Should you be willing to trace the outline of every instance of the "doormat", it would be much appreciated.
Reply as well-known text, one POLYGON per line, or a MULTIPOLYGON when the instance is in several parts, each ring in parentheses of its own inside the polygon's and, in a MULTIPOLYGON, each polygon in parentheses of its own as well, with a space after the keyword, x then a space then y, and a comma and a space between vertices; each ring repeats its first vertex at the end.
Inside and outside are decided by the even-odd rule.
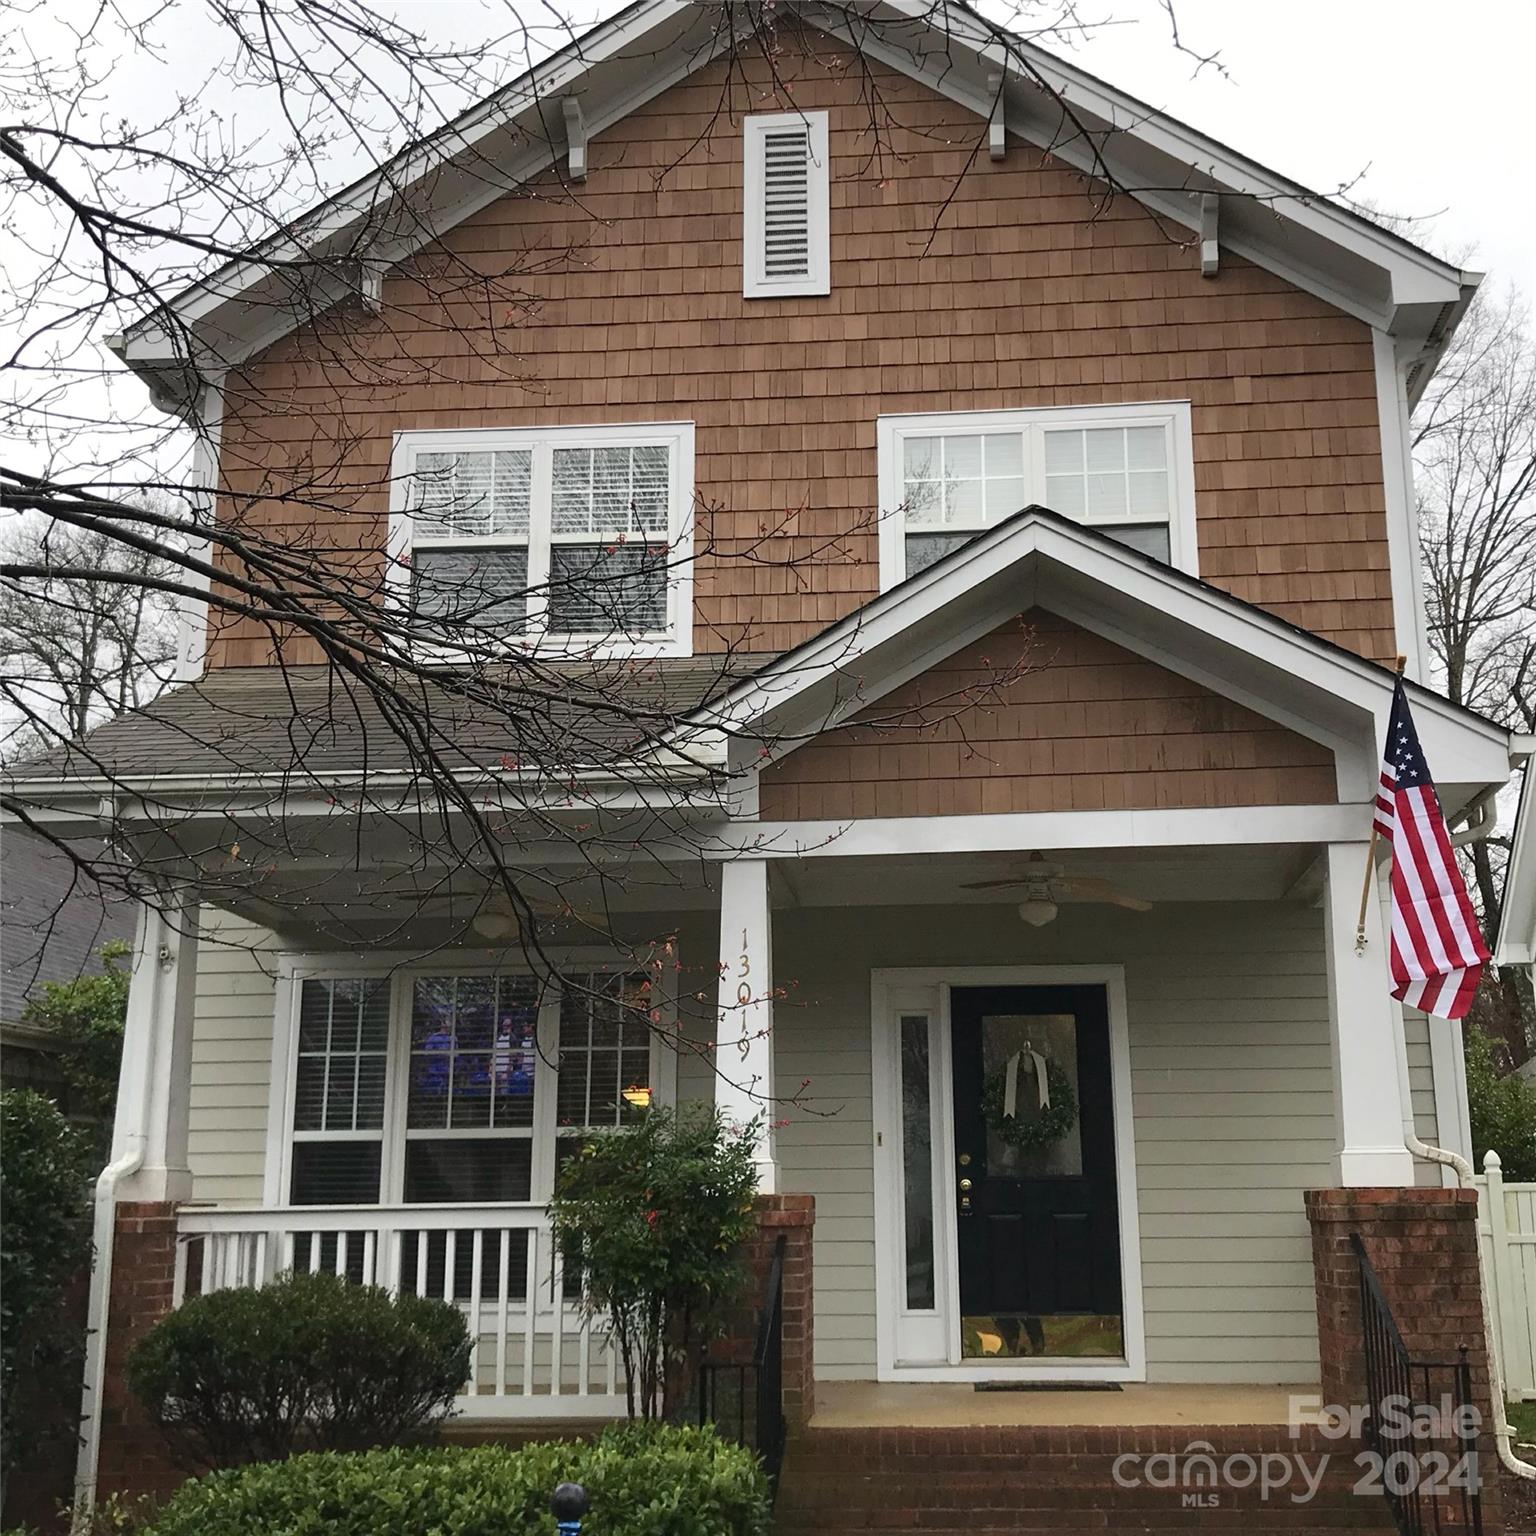
POLYGON ((1012 1393, 1043 1392, 1102 1392, 1118 1393, 1124 1391, 1120 1383, 985 1382, 974 1383, 974 1391, 981 1393, 994 1392, 1012 1393))

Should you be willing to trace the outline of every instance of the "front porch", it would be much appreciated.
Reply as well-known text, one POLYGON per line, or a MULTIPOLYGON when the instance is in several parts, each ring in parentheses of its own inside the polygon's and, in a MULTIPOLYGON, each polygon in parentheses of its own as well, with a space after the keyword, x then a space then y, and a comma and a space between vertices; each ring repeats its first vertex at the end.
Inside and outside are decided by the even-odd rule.
MULTIPOLYGON (((834 841, 802 859, 739 858, 674 891, 670 910, 610 909, 611 947, 570 946, 571 969, 623 983, 623 957, 666 950, 671 974, 652 973, 661 1024, 598 1018, 531 986, 520 952, 443 947, 442 919, 423 918, 415 951, 330 951, 209 911, 185 1026, 186 1133, 174 1294, 258 1282, 287 1267, 324 1269, 457 1302, 475 1323, 475 1364, 459 1406, 468 1421, 608 1416, 622 1408, 623 1386, 602 1328, 582 1319, 551 1249, 544 1207, 562 1145, 586 1126, 619 1123, 645 1100, 714 1101, 740 1122, 765 1113, 764 1188, 814 1198, 814 1373, 819 1384, 964 1381, 949 1400, 978 1415, 1088 1413, 1089 1393, 971 1393, 975 1380, 1274 1389, 1320 1379, 1305 1189, 1416 1178, 1401 1141, 1404 1082, 1419 1134, 1433 1141, 1446 1096, 1426 1020, 1402 1018, 1366 978, 1381 955, 1334 965, 1352 935, 1364 843, 1317 843, 1303 813, 1163 813, 1164 846, 1131 846, 1133 813, 1009 818, 1014 841, 1094 822, 1119 845, 1047 849, 1050 859, 1153 903, 1145 913, 1073 901, 1042 928, 1021 921, 1015 898, 969 887, 1017 868, 1023 855, 974 846, 880 854, 834 841), (1110 1346, 1079 1355, 967 1346, 955 1248, 960 1192, 947 1042, 952 999, 983 980, 1025 988, 1089 982, 1112 999, 1107 1088, 1076 1082, 1086 1105, 1099 1096, 1111 1147, 1118 1328, 1110 1346), (902 1035, 923 1017, 929 1121, 914 1124, 899 1082, 902 1035), (925 1250, 913 1258, 908 1142, 926 1145, 925 1250), (905 1286, 914 1264, 936 1278, 915 1325, 905 1286), (492 987, 484 1022, 466 1000, 492 987), (1187 842, 1222 825, 1227 841, 1187 842)), ((935 830, 978 844, 970 817, 935 830)), ((176 968, 195 962, 183 936, 176 968)))

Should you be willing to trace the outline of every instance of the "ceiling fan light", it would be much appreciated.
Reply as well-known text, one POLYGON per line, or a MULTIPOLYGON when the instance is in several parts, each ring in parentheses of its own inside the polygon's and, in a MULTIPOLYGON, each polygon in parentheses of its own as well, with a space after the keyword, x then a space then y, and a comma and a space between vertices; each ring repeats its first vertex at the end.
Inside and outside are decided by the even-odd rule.
POLYGON ((517 922, 511 914, 494 910, 481 910, 472 920, 472 927, 476 933, 485 938, 493 940, 511 938, 517 931, 517 922))
POLYGON ((1020 904, 1017 910, 1021 920, 1033 927, 1042 927, 1054 921, 1058 914, 1058 907, 1056 903, 1047 899, 1037 897, 1029 899, 1020 904))

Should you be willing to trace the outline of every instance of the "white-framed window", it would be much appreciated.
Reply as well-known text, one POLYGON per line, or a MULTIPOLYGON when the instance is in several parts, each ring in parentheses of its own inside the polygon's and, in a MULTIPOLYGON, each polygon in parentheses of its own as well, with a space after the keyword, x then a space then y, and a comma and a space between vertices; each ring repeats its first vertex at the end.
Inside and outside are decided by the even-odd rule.
POLYGON ((823 111, 753 114, 744 119, 744 296, 749 297, 820 295, 830 293, 830 187, 828 114, 823 111))
POLYGON ((878 421, 881 587, 887 590, 1028 505, 1044 506, 1191 574, 1197 574, 1191 413, 1186 400, 1119 405, 881 416, 878 421))
POLYGON ((586 655, 690 654, 692 643, 693 426, 692 422, 521 429, 412 430, 395 434, 388 570, 394 601, 410 605, 424 640, 445 650, 490 640, 550 652, 586 655))
POLYGON ((667 973, 606 967, 588 958, 573 958, 559 982, 544 985, 525 972, 441 954, 428 964, 399 967, 360 957, 293 957, 284 965, 275 1018, 274 1094, 266 1198, 273 1205, 465 1204, 541 1203, 549 1198, 560 1158, 581 1131, 631 1122, 648 1103, 673 1101, 677 1054, 668 1039, 677 1017, 667 973))

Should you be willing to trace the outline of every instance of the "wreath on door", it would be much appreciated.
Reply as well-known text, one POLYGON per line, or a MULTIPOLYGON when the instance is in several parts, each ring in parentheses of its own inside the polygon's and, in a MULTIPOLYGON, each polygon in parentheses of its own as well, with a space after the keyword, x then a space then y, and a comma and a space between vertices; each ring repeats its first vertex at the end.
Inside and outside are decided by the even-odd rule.
POLYGON ((1019 1055, 984 1078, 981 1106, 984 1121, 989 1131, 997 1135, 1007 1146, 1021 1150, 1037 1150, 1049 1147, 1070 1131, 1077 1122, 1078 1105, 1071 1078, 1058 1063, 1028 1051, 1035 1063, 1036 1085, 1039 1102, 1034 1113, 1019 1114, 1019 1103, 1010 1104, 1009 1083, 1010 1069, 1014 1073, 1016 1099, 1019 1055), (1038 1078, 1042 1065, 1044 1070, 1044 1092, 1038 1078))

